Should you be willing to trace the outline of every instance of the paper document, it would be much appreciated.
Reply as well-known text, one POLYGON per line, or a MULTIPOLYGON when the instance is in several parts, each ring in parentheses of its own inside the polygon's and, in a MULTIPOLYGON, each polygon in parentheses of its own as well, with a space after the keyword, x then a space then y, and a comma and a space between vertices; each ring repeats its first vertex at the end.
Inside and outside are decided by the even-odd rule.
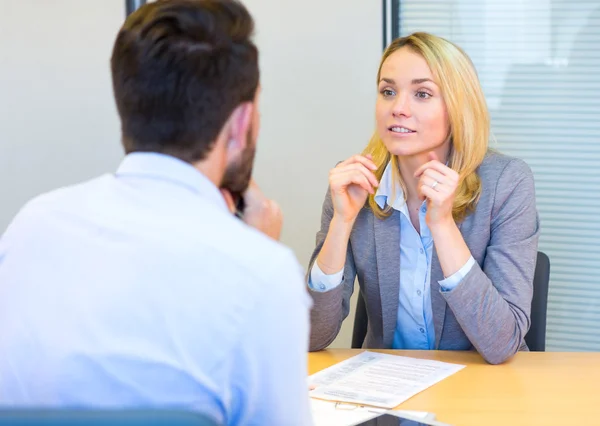
MULTIPOLYGON (((314 426, 352 426, 369 420, 387 411, 382 409, 364 407, 353 405, 325 401, 311 398, 311 410, 314 426)), ((417 419, 431 419, 435 417, 428 412, 410 411, 398 411, 399 414, 405 414, 417 419)))
POLYGON ((437 361, 426 360, 366 351, 360 354, 319 372, 309 377, 309 384, 317 387, 310 392, 310 396, 321 399, 367 405, 386 408, 393 408, 411 397, 464 368, 464 365, 451 364, 437 361))

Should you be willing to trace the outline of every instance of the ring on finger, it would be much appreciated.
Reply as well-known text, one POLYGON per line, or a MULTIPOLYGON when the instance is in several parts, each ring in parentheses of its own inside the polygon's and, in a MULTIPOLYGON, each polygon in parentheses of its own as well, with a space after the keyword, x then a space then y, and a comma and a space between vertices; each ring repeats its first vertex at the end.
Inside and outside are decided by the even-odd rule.
POLYGON ((431 184, 430 188, 435 190, 436 186, 440 183, 436 180, 431 184))

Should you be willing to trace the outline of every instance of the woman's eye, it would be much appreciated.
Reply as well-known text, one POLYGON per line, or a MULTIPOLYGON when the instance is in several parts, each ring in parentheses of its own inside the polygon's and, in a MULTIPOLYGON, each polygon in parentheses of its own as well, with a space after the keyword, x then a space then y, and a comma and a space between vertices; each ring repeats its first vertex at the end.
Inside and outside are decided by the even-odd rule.
POLYGON ((394 95, 395 93, 395 92, 389 89, 384 89, 381 91, 381 95, 382 93, 384 97, 389 97, 394 95))
POLYGON ((423 99, 427 99, 431 97, 432 95, 430 93, 423 91, 418 91, 416 94, 417 97, 423 99))

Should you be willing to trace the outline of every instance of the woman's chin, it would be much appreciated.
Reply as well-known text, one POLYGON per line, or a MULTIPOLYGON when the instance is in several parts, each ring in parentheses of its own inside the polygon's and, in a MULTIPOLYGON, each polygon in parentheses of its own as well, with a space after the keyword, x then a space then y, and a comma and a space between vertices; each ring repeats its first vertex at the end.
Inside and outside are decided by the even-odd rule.
POLYGON ((387 148, 391 155, 403 157, 408 156, 413 156, 426 153, 432 149, 433 147, 424 150, 422 145, 418 144, 400 143, 396 142, 391 144, 385 144, 387 148))
POLYGON ((409 140, 402 141, 392 140, 394 141, 383 140, 384 144, 391 155, 402 157, 412 156, 427 155, 431 151, 436 149, 440 147, 440 144, 425 144, 419 141, 407 141, 409 140))

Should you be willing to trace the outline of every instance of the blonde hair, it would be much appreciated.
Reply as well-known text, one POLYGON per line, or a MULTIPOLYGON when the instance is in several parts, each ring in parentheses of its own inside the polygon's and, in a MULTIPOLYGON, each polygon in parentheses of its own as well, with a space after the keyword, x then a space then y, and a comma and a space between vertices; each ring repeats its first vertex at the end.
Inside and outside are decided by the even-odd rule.
MULTIPOLYGON (((425 59, 441 91, 448 113, 452 148, 450 152, 448 165, 460 175, 453 207, 453 217, 456 222, 462 221, 474 209, 481 193, 481 182, 476 170, 483 160, 487 152, 490 129, 490 120, 486 103, 475 68, 467 54, 458 46, 442 38, 423 32, 417 32, 405 37, 398 38, 389 45, 382 56, 377 76, 378 85, 383 64, 388 57, 399 49, 406 47, 419 54, 425 59)), ((399 183, 406 197, 406 187, 399 172, 397 157, 390 154, 376 131, 365 150, 364 155, 370 154, 378 167, 375 173, 376 177, 380 180, 388 163, 392 162, 394 181, 399 183)), ((383 219, 391 215, 391 208, 381 209, 374 199, 374 195, 369 195, 368 204, 376 216, 383 219)))

